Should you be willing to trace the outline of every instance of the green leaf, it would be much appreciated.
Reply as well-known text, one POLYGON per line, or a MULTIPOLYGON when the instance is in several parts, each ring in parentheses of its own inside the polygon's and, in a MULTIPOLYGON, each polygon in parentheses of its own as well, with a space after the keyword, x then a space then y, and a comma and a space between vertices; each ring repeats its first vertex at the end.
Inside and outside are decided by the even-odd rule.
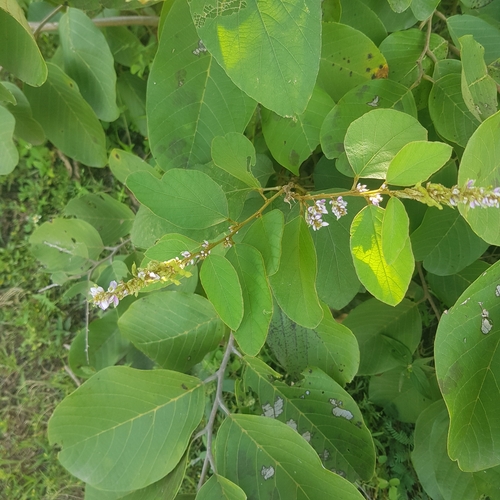
POLYGON ((130 233, 134 217, 133 212, 124 204, 104 193, 97 194, 87 194, 69 201, 64 210, 63 214, 77 217, 79 219, 84 220, 96 228, 100 235, 104 244, 109 246, 130 233))
POLYGON ((347 327, 352 331, 358 340, 360 351, 360 366, 357 375, 374 375, 388 371, 396 366, 407 366, 411 361, 411 356, 419 344, 422 332, 422 323, 417 304, 405 299, 395 307, 390 306, 373 299, 369 299, 351 311, 343 323, 347 327))
POLYGON ((468 141, 479 124, 478 120, 471 114, 466 105, 462 96, 461 85, 461 75, 454 73, 446 75, 435 81, 429 96, 429 112, 433 123, 437 133, 445 139, 465 147, 468 141))
POLYGON ((407 237, 404 246, 392 264, 388 263, 383 253, 382 240, 382 228, 385 211, 381 208, 370 205, 357 214, 353 221, 351 228, 351 238, 350 245, 356 271, 361 282, 376 298, 390 305, 396 305, 402 301, 410 283, 414 268, 414 260, 409 237, 407 237))
POLYGON ((228 209, 227 200, 220 186, 205 173, 198 171, 190 171, 182 169, 171 169, 163 175, 162 179, 158 180, 150 174, 145 172, 138 172, 130 174, 127 178, 127 185, 139 201, 150 209, 155 214, 180 227, 191 229, 204 229, 224 221, 228 218, 228 209))
POLYGON ((416 20, 409 8, 404 13, 395 13, 390 7, 389 2, 381 2, 378 0, 363 0, 375 13, 383 23, 388 33, 390 33, 407 29, 415 25, 416 20))
POLYGON ((295 322, 307 328, 314 328, 320 323, 323 316, 323 311, 319 302, 315 285, 317 269, 317 260, 313 242, 305 222, 302 217, 297 217, 285 225, 282 240, 282 250, 279 270, 275 274, 269 277, 274 296, 286 315, 295 322))
MULTIPOLYGON (((419 68, 416 62, 420 56, 426 44, 426 33, 417 29, 410 29, 412 30, 398 31, 390 34, 380 45, 380 49, 386 58, 389 66, 389 76, 388 77, 410 88, 419 78, 419 68)), ((432 33, 429 40, 429 49, 437 60, 446 58, 448 51, 448 42, 439 35, 432 33)), ((426 74, 432 74, 432 70, 433 62, 427 54, 422 61, 422 67, 426 74)))
POLYGON ((207 0, 194 0, 190 2, 191 13, 199 35, 210 52, 239 88, 264 106, 282 116, 290 116, 303 113, 312 93, 318 71, 321 39, 321 4, 313 0, 296 0, 286 3, 281 0, 274 0, 264 3, 253 0, 239 3, 234 2, 223 7, 214 6, 207 0))
POLYGON ((447 276, 439 276, 428 272, 426 278, 430 286, 432 291, 447 307, 451 307, 458 299, 463 292, 491 265, 481 260, 477 260, 470 265, 455 274, 447 276))
POLYGON ((304 113, 292 118, 284 118, 269 110, 262 108, 262 127, 265 140, 274 158, 282 165, 298 176, 300 166, 312 153, 319 144, 319 134, 321 125, 327 113, 335 104, 328 94, 319 87, 315 87, 313 93, 304 113))
POLYGON ((401 13, 408 9, 409 8, 411 3, 412 3, 412 0, 388 0, 390 6, 393 11, 397 13, 401 13))
POLYGON ((324 469, 317 454, 302 437, 287 425, 274 419, 250 415, 230 415, 222 424, 217 434, 215 454, 218 472, 239 485, 250 498, 272 498, 278 495, 289 500, 331 500, 332 490, 337 497, 343 500, 362 500, 362 496, 352 484, 338 475, 324 469))
POLYGON ((462 92, 465 103, 470 111, 479 121, 483 121, 487 118, 495 113, 497 109, 497 86, 493 78, 488 75, 488 70, 484 60, 484 50, 483 46, 476 42, 471 35, 467 35, 460 38, 462 67, 462 92))
MULTIPOLYGON (((131 30, 124 26, 110 26, 101 30, 105 36, 111 52, 115 61, 124 66, 131 67, 137 64, 140 64, 141 56, 143 56, 145 47, 142 44, 140 40, 131 30)), ((131 73, 122 73, 122 75, 131 75, 131 73)))
POLYGON ((482 45, 485 49, 484 58, 487 65, 500 57, 500 29, 496 26, 479 17, 470 15, 456 15, 447 18, 447 26, 455 46, 459 47, 460 43, 459 38, 465 35, 472 35, 475 41, 482 45))
POLYGON ((409 217, 403 204, 399 199, 392 197, 388 201, 382 222, 381 235, 381 239, 382 251, 384 258, 388 265, 392 265, 397 259, 406 246, 409 238, 409 217))
POLYGON ((433 374, 429 375, 422 367, 417 360, 411 364, 411 371, 406 367, 398 367, 380 374, 374 376, 370 379, 369 392, 369 399, 375 404, 383 407, 386 414, 400 422, 415 423, 419 415, 435 401, 441 398, 435 375, 433 374), (424 395, 419 389, 419 385, 416 379, 418 374, 426 383, 427 389, 424 395))
POLYGON ((85 329, 81 330, 71 343, 71 347, 69 353, 69 362, 71 369, 76 376, 87 378, 97 372, 109 366, 113 366, 126 355, 130 344, 125 338, 121 336, 117 323, 118 319, 118 313, 116 309, 107 312, 102 318, 94 320, 89 324, 88 339, 88 355, 89 361, 87 361, 86 344, 86 333, 85 329))
POLYGON ((147 85, 146 81, 128 72, 124 72, 119 75, 117 82, 117 89, 120 101, 126 106, 125 116, 135 127, 144 137, 148 136, 146 113, 146 93, 147 85))
POLYGON ((105 37, 92 21, 83 11, 73 8, 69 8, 59 21, 60 47, 62 51, 65 72, 76 82, 84 99, 89 103, 99 119, 110 122, 116 120, 120 114, 116 103, 116 74, 114 68, 114 60, 105 37))
POLYGON ((341 14, 340 19, 335 20, 345 25, 348 25, 360 31, 370 38, 375 44, 377 47, 387 36, 387 32, 382 22, 372 9, 361 0, 351 0, 347 1, 343 1, 341 7, 341 14))
MULTIPOLYGON (((477 186, 500 187, 500 165, 498 161, 500 153, 500 140, 498 134, 498 128, 500 124, 500 111, 481 124, 468 143, 463 155, 459 171, 458 182, 460 186, 464 186, 470 180, 474 180, 477 186)), ((490 244, 500 245, 500 211, 496 207, 471 209, 468 204, 460 204, 458 209, 476 234, 490 244)))
POLYGON ((500 394, 498 382, 500 371, 498 340, 500 333, 500 304, 498 286, 500 282, 500 262, 497 262, 484 272, 460 297, 452 308, 442 317, 437 330, 435 345, 435 358, 438 381, 451 417, 450 429, 448 436, 448 450, 451 460, 457 460, 461 470, 471 472, 489 468, 500 464, 500 452, 497 444, 500 439, 500 421, 498 417, 500 394))
POLYGON ((281 246, 284 227, 284 219, 283 212, 279 210, 273 210, 255 220, 243 238, 243 243, 248 243, 257 249, 263 256, 266 267, 266 272, 268 276, 275 274, 279 267, 281 252, 281 246))
POLYGON ((6 107, 14 117, 16 121, 14 133, 16 136, 34 145, 41 145, 45 140, 45 134, 39 123, 33 119, 32 114, 31 107, 23 92, 14 84, 10 82, 4 82, 3 85, 11 94, 14 98, 17 104, 7 104, 6 107))
POLYGON ((244 313, 243 318, 238 328, 234 331, 234 335, 242 351, 247 355, 256 356, 264 345, 273 313, 273 300, 266 273, 265 264, 262 256, 258 250, 248 244, 240 243, 233 246, 225 256, 233 266, 237 273, 242 292, 244 313))
POLYGON ((446 207, 439 211, 432 207, 427 209, 422 223, 411 235, 412 246, 416 261, 422 261, 426 270, 438 275, 443 276, 454 274, 469 265, 482 255, 489 245, 473 232, 457 210, 446 207))
POLYGON ((232 132, 222 137, 218 136, 212 140, 211 153, 213 161, 217 166, 251 187, 260 187, 259 183, 252 173, 251 168, 256 162, 255 149, 250 140, 240 133, 232 132))
POLYGON ((222 476, 215 474, 200 488, 196 497, 196 500, 246 500, 247 496, 241 488, 234 483, 222 476))
POLYGON ((11 83, 12 82, 8 82, 2 81, 4 82, 0 82, 0 102, 10 103, 11 104, 16 105, 16 99, 15 97, 8 88, 6 84, 10 85, 11 83))
POLYGON ((109 156, 109 166, 114 176, 121 182, 125 184, 127 178, 131 173, 145 171, 150 173, 158 178, 161 177, 160 176, 153 167, 136 155, 132 153, 118 149, 113 149, 109 156))
POLYGON ((320 136, 322 149, 327 158, 338 158, 344 151, 344 140, 349 125, 355 120, 375 108, 391 108, 405 112, 417 119, 417 111, 413 94, 409 89, 394 81, 385 79, 377 79, 368 81, 347 92, 325 118, 321 127, 320 136))
POLYGON ((152 151, 160 167, 165 170, 207 163, 211 158, 210 154, 212 139, 217 136, 223 136, 229 132, 243 132, 255 109, 256 103, 235 85, 201 42, 192 21, 186 0, 181 0, 174 3, 166 18, 158 50, 148 79, 147 102, 147 111, 150 143, 152 151))
POLYGON ((291 321, 279 307, 275 308, 267 340, 268 346, 289 375, 296 377, 309 366, 315 366, 321 369, 341 385, 351 382, 357 372, 359 365, 359 348, 356 339, 351 331, 343 325, 334 320, 328 307, 323 305, 324 316, 320 324, 314 329, 307 329, 291 321))
POLYGON ((201 420, 204 407, 204 387, 199 379, 176 372, 164 370, 144 371, 122 366, 105 368, 92 377, 58 405, 49 422, 48 431, 50 443, 61 445, 59 460, 73 475, 99 489, 115 491, 128 491, 142 488, 157 481, 175 468, 187 447, 190 436, 201 420))
POLYGON ((32 251, 35 256, 46 268, 48 272, 64 271, 69 274, 82 274, 92 265, 91 260, 96 260, 103 249, 103 243, 96 229, 84 220, 56 218, 49 222, 45 222, 34 231, 29 240, 32 247, 32 251))
POLYGON ((208 298, 221 318, 233 331, 238 329, 242 321, 244 313, 244 303, 241 286, 237 272, 233 266, 226 258, 219 255, 210 255, 204 261, 201 269, 200 276, 201 282, 208 298))
POLYGON ((412 141, 427 140, 427 130, 413 117, 406 113, 390 109, 376 109, 365 114, 353 122, 347 130, 345 138, 345 152, 354 172, 358 177, 385 179, 390 162, 405 145, 412 141))
POLYGON ((224 327, 211 303, 199 295, 167 291, 169 292, 154 293, 138 300, 132 304, 119 320, 118 325, 124 337, 131 341, 135 346, 163 368, 184 372, 201 361, 206 354, 215 349, 222 339, 224 332, 224 327))
POLYGON ((174 470, 158 481, 144 488, 130 492, 118 492, 99 490, 87 484, 85 488, 85 500, 173 500, 178 498, 176 495, 180 487, 185 474, 189 448, 174 469, 174 470))
POLYGON ((447 144, 439 142, 415 141, 407 144, 402 148, 390 162, 386 178, 388 184, 399 186, 411 186, 426 181, 433 174, 443 167, 450 158, 452 153, 452 147, 447 144))
POLYGON ((340 310, 352 300, 359 290, 360 284, 350 251, 350 226, 356 214, 366 205, 364 199, 352 197, 348 202, 348 214, 337 220, 333 214, 324 215, 323 220, 330 224, 318 231, 310 231, 315 246, 318 263, 318 269, 316 284, 319 298, 334 309, 340 310))
POLYGON ((89 166, 102 167, 107 163, 106 147, 104 132, 100 123, 92 109, 82 97, 74 81, 67 76, 60 68, 51 63, 47 63, 48 71, 47 81, 40 88, 25 87, 24 91, 31 105, 33 117, 42 127, 48 139, 60 150, 72 158, 89 166))
POLYGON ((2 33, 2 41, 0 44, 0 65, 7 71, 12 73, 20 79, 29 84, 35 86, 39 86, 43 84, 47 77, 47 67, 42 55, 34 38, 30 27, 19 4, 16 0, 0 0, 0 33, 2 33))
POLYGON ((363 33, 349 26, 338 23, 323 23, 322 48, 319 74, 317 84, 329 93, 335 103, 350 90, 361 84, 377 78, 386 78, 388 70, 386 60, 375 44, 363 33))
POLYGON ((299 434, 315 449, 322 461, 325 468, 331 470, 353 482, 359 479, 368 480, 374 475, 375 451, 371 434, 364 424, 361 413, 355 402, 344 389, 318 368, 311 368, 303 372, 303 379, 291 387, 278 380, 279 375, 259 359, 245 358, 247 365, 244 375, 244 385, 258 395, 260 406, 265 417, 272 418, 285 423, 299 434), (355 454, 350 453, 351 447, 357 450, 355 454))
POLYGON ((0 175, 5 175, 11 173, 19 161, 19 155, 15 144, 13 138, 16 123, 14 117, 7 109, 0 105, 0 158, 2 158, 0 165, 0 175))
POLYGON ((449 419, 445 404, 442 400, 436 402, 421 413, 417 421, 414 436, 414 449, 412 453, 412 462, 419 479, 427 494, 435 500, 453 500, 459 498, 480 498, 484 496, 494 498, 500 486, 498 475, 500 471, 498 467, 485 470, 475 473, 465 472, 460 469, 457 463, 451 460, 447 452, 447 438, 449 426, 449 419))
POLYGON ((410 7, 412 12, 417 20, 424 21, 428 19, 433 13, 440 2, 440 0, 412 0, 410 7))

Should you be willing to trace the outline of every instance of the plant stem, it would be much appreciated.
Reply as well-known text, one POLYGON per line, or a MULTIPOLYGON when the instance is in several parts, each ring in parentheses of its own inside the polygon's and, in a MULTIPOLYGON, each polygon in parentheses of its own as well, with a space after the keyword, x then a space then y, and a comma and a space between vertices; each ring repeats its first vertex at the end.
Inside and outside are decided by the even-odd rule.
POLYGON ((229 337, 220 367, 214 375, 217 382, 216 392, 211 412, 206 427, 194 437, 199 437, 206 433, 207 437, 206 450, 206 455, 203 466, 198 485, 198 491, 204 483, 210 465, 214 473, 216 473, 215 461, 212 452, 213 428, 218 409, 222 409, 226 415, 230 414, 223 401, 222 394, 222 388, 226 369, 232 352, 234 347, 234 337, 232 332, 229 337))
POLYGON ((422 267, 420 262, 416 262, 416 265, 421 282, 422 287, 424 292, 424 298, 428 301, 436 316, 439 322, 441 318, 441 314, 434 301, 427 285, 423 272, 422 267))
POLYGON ((50 12, 41 22, 35 24, 37 24, 37 25, 33 32, 33 35, 35 39, 36 39, 39 34, 43 29, 50 19, 54 16, 65 7, 65 4, 63 3, 50 12))

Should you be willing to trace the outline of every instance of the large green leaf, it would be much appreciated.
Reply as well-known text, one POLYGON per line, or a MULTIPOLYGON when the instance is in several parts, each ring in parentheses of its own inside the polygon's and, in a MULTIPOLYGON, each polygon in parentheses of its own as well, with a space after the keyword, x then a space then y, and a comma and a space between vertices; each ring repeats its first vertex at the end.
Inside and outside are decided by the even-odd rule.
POLYGON ((381 243, 383 256, 388 265, 393 264, 398 258, 401 253, 405 248, 409 237, 409 217, 403 204, 398 198, 390 198, 387 204, 382 222, 381 235, 381 243))
POLYGON ((316 280, 318 295, 320 299, 334 309, 340 310, 351 301, 359 290, 360 284, 354 265, 350 249, 350 227, 355 216, 365 205, 364 199, 351 197, 348 202, 347 214, 338 220, 332 214, 324 215, 323 220, 330 224, 319 231, 310 231, 315 246, 318 262, 318 272, 316 280))
POLYGON ((265 140, 273 156, 278 162, 296 175, 298 175, 300 166, 311 154, 319 144, 320 127, 326 115, 335 104, 328 94, 319 87, 315 87, 306 109, 302 114, 292 118, 284 118, 269 110, 262 109, 262 127, 265 140))
POLYGON ((336 23, 323 23, 322 48, 320 67, 318 78, 318 85, 328 92, 335 102, 350 90, 359 85, 374 79, 387 77, 388 69, 385 58, 374 43, 360 31, 344 24, 336 23))
POLYGON ((303 112, 312 93, 318 71, 321 39, 321 4, 314 0, 270 0, 266 2, 251 0, 212 5, 209 0, 191 0, 190 5, 192 16, 200 37, 207 48, 237 86, 254 99, 281 116, 291 116, 303 112))
POLYGON ((105 245, 110 245, 116 242, 120 238, 129 234, 135 214, 124 204, 104 193, 99 194, 87 194, 80 197, 72 199, 66 206, 64 210, 64 214, 76 217, 87 222, 97 229, 105 245))
POLYGON ((350 124, 355 120, 375 108, 391 108, 405 112, 416 118, 417 111, 413 95, 408 88, 394 81, 385 79, 375 79, 359 85, 345 94, 325 118, 321 127, 320 136, 322 149, 327 158, 338 158, 344 151, 344 143, 345 135, 350 124))
POLYGON ((220 186, 206 174, 200 171, 193 171, 181 169, 171 169, 159 180, 149 173, 145 172, 136 172, 127 176, 127 185, 139 201, 150 209, 155 214, 180 227, 190 229, 204 229, 224 221, 228 218, 228 209, 227 200, 220 186))
POLYGON ((235 337, 239 346, 245 354, 256 357, 265 342, 273 311, 273 300, 266 273, 265 264, 262 256, 258 250, 247 244, 241 243, 231 247, 226 256, 237 272, 242 291, 244 311, 243 318, 239 326, 234 332, 235 337))
POLYGON ((16 122, 14 133, 16 136, 34 145, 41 145, 45 140, 45 134, 39 123, 33 119, 32 115, 31 106, 23 93, 18 86, 10 82, 4 82, 3 85, 13 96, 16 102, 15 104, 8 103, 6 107, 12 114, 15 118, 16 122))
POLYGON ((275 274, 278 269, 280 263, 282 238, 284 227, 284 219, 283 212, 279 210, 272 210, 256 220, 251 226, 244 236, 243 241, 255 247, 262 254, 266 267, 266 271, 268 276, 275 274))
POLYGON ((215 455, 218 472, 239 485, 249 498, 274 498, 278 495, 289 500, 359 500, 363 498, 354 486, 346 480, 322 467, 320 459, 317 454, 301 436, 287 425, 275 419, 250 415, 231 415, 224 421, 217 434, 215 455))
POLYGON ((437 296, 447 307, 451 307, 458 299, 463 292, 485 271, 491 266, 482 260, 478 260, 455 274, 446 276, 439 276, 431 273, 427 273, 426 278, 429 284, 433 294, 437 296))
POLYGON ((296 324, 287 317, 279 307, 275 308, 267 340, 268 345, 280 364, 284 367, 289 375, 296 377, 309 366, 315 366, 321 369, 341 385, 351 382, 358 370, 359 364, 359 348, 356 339, 351 331, 343 325, 334 320, 328 307, 323 305, 324 316, 320 324, 314 329, 308 329, 296 324))
POLYGON ((353 221, 351 228, 351 238, 350 245, 356 271, 361 282, 376 298, 390 305, 396 305, 402 301, 410 283, 414 268, 414 260, 409 236, 407 237, 404 245, 397 256, 391 255, 395 259, 390 265, 383 253, 382 238, 382 228, 386 210, 370 205, 357 214, 353 221))
POLYGON ((244 302, 241 285, 237 271, 231 263, 225 257, 218 255, 210 255, 204 260, 200 274, 200 279, 207 296, 222 320, 233 330, 237 330, 242 322, 244 311, 244 302))
POLYGON ((179 371, 186 371, 202 360, 207 353, 215 349, 220 342, 224 333, 224 327, 215 310, 208 300, 198 295, 175 292, 163 292, 151 294, 133 303, 119 320, 118 325, 123 335, 128 339, 139 349, 163 368, 179 371))
POLYGON ((101 370, 58 405, 49 422, 48 431, 50 443, 61 445, 59 460, 72 474, 96 488, 115 491, 128 491, 142 488, 160 479, 175 468, 187 448, 189 437, 201 420, 204 407, 204 387, 199 379, 176 372, 164 370, 144 371, 118 365, 101 370))
POLYGON ((31 85, 38 86, 43 84, 47 77, 47 67, 42 55, 34 38, 30 27, 19 4, 16 0, 0 0, 0 65, 20 79, 31 85))
POLYGON ((407 144, 402 148, 390 162, 386 178, 388 184, 399 186, 412 186, 420 182, 425 181, 433 174, 446 164, 452 153, 452 147, 447 144, 439 142, 415 141, 407 144))
POLYGON ((46 135, 51 142, 64 153, 78 161, 90 166, 103 167, 107 161, 105 138, 104 132, 100 123, 91 107, 82 97, 75 82, 70 78, 57 66, 51 63, 47 63, 48 71, 47 81, 40 88, 25 87, 24 91, 31 105, 34 119, 40 123, 46 135))
POLYGON ((285 225, 283 234, 280 266, 277 272, 269 278, 275 298, 280 306, 288 317, 297 323, 307 328, 315 328, 320 322, 323 316, 323 311, 320 305, 315 285, 317 269, 317 260, 313 242, 303 217, 297 217, 285 225))
POLYGON ((174 3, 166 18, 158 50, 148 79, 147 106, 149 137, 153 153, 162 169, 167 170, 171 168, 186 167, 210 161, 210 151, 212 139, 217 136, 223 136, 229 132, 243 132, 254 111, 256 103, 237 87, 233 83, 202 43, 193 24, 186 0, 181 0, 174 3))
POLYGON ((465 472, 460 469, 457 463, 450 459, 447 452, 447 437, 449 426, 449 418, 443 401, 436 401, 432 406, 423 411, 417 420, 414 437, 414 449, 412 453, 412 461, 421 484, 428 495, 434 500, 476 499, 485 496, 494 499, 500 487, 499 475, 500 469, 497 467, 475 473, 465 472))
POLYGON ((437 133, 447 140, 458 144, 464 148, 477 127, 479 122, 469 111, 463 99, 461 88, 461 78, 460 74, 452 73, 443 76, 435 81, 429 96, 429 111, 432 121, 437 133))
POLYGON ((147 81, 141 78, 128 72, 123 72, 118 76, 117 83, 117 91, 120 102, 126 106, 125 117, 144 137, 148 136, 146 113, 146 103, 147 81))
POLYGON ((69 274, 83 274, 91 265, 93 260, 97 259, 103 249, 103 244, 98 232, 93 226, 83 220, 56 218, 49 222, 45 222, 34 231, 29 240, 32 247, 32 252, 41 262, 49 272, 63 271, 69 274))
POLYGON ((73 373, 79 377, 87 378, 105 367, 112 366, 125 356, 129 348, 129 341, 121 335, 117 325, 118 317, 118 311, 115 309, 107 312, 104 316, 93 321, 89 324, 88 331, 88 362, 86 348, 87 333, 84 329, 80 331, 71 344, 69 355, 69 362, 73 373))
POLYGON ((248 138, 240 133, 232 132, 223 136, 218 136, 213 139, 211 147, 211 153, 213 161, 216 165, 249 186, 256 188, 260 187, 259 183, 252 174, 251 167, 255 165, 256 161, 255 148, 248 138))
POLYGON ((197 500, 246 500, 247 496, 239 486, 222 476, 215 474, 200 488, 196 497, 197 500))
POLYGON ((355 402, 343 388, 318 368, 310 368, 303 373, 303 380, 290 386, 278 380, 280 376, 259 359, 246 358, 247 365, 244 376, 244 385, 256 393, 264 416, 281 421, 299 433, 316 451, 320 457, 325 468, 332 470, 351 481, 358 479, 368 480, 374 475, 375 451, 371 434, 364 424, 361 413, 355 402), (351 453, 350 449, 356 449, 356 453, 351 453))
POLYGON ((16 99, 12 92, 8 89, 6 84, 10 84, 11 82, 0 81, 0 102, 10 103, 11 104, 16 105, 16 99))
POLYGON ((424 21, 428 19, 433 13, 436 8, 440 2, 440 0, 412 0, 410 7, 412 12, 416 18, 416 19, 420 21, 424 21))
MULTIPOLYGON (((500 187, 500 138, 498 132, 498 128, 500 124, 500 112, 497 112, 481 124, 468 143, 463 155, 459 171, 458 182, 462 187, 470 180, 475 180, 477 186, 492 187, 500 187)), ((500 245, 500 211, 497 207, 471 209, 468 204, 460 204, 459 209, 475 233, 490 244, 500 245)))
POLYGON ((484 60, 484 48, 478 43, 474 39, 472 35, 467 35, 460 38, 462 67, 462 92, 465 103, 470 111, 479 121, 483 121, 497 111, 497 87, 493 78, 488 75, 488 70, 484 60))
POLYGON ((387 32, 381 20, 369 6, 362 0, 343 0, 341 3, 341 9, 340 20, 336 19, 343 24, 348 25, 358 30, 366 35, 374 42, 376 46, 380 45, 383 39, 387 37, 387 32))
POLYGON ((360 366, 357 375, 373 375, 387 371, 398 366, 406 366, 411 363, 412 355, 420 341, 422 330, 422 323, 418 309, 418 305, 406 299, 395 307, 384 304, 374 299, 370 299, 351 311, 343 323, 354 333, 358 341, 360 350, 360 366))
POLYGON ((88 16, 81 10, 74 8, 69 8, 59 21, 60 47, 62 51, 65 72, 76 82, 82 95, 91 106, 100 120, 112 122, 118 118, 119 112, 116 102, 116 74, 114 68, 114 60, 105 37, 88 16))
POLYGON ((500 397, 499 383, 500 373, 500 353, 499 346, 500 324, 500 302, 499 298, 500 262, 497 262, 483 273, 459 298, 454 306, 442 317, 437 330, 435 345, 435 358, 438 381, 450 415, 451 420, 448 438, 448 451, 452 460, 457 460, 461 470, 471 472, 489 468, 500 464, 500 421, 498 417, 500 397))
POLYGON ((447 25, 454 44, 458 47, 460 46, 460 37, 467 35, 472 35, 476 41, 484 47, 485 51, 484 55, 486 64, 489 64, 500 57, 500 29, 494 23, 490 23, 478 16, 466 15, 456 15, 448 18, 447 25))
POLYGON ((0 105, 0 159, 1 157, 0 166, 0 175, 5 175, 10 173, 18 163, 19 159, 19 155, 15 144, 13 138, 16 123, 14 117, 7 109, 0 105))
POLYGON ((431 207, 426 210, 423 222, 411 235, 412 246, 416 261, 422 261, 425 269, 435 274, 443 276, 454 274, 469 265, 482 255, 489 245, 474 233, 457 210, 447 207, 440 210, 431 207))
POLYGON ((390 162, 400 150, 411 141, 427 140, 427 130, 413 117, 406 113, 392 109, 377 109, 365 114, 356 120, 348 127, 345 137, 345 152, 355 174, 360 177, 385 179, 390 162))

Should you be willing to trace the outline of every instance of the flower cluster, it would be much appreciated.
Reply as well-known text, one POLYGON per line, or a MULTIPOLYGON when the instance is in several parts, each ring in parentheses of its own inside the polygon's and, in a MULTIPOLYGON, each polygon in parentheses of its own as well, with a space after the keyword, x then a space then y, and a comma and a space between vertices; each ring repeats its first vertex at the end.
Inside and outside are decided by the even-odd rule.
MULTIPOLYGON (((312 206, 308 206, 305 216, 306 223, 316 231, 330 224, 323 220, 323 215, 329 213, 326 207, 326 199, 319 199, 321 200, 316 200, 312 206)), ((332 214, 336 216, 337 220, 342 216, 347 214, 347 202, 340 196, 330 200, 332 214)))
POLYGON ((120 282, 112 281, 106 292, 101 286, 91 287, 90 292, 92 302, 103 310, 106 310, 112 304, 116 307, 123 298, 132 294, 137 295, 141 289, 150 284, 160 282, 165 283, 170 282, 178 285, 180 283, 179 279, 183 277, 188 277, 192 274, 183 268, 190 263, 190 261, 182 260, 177 257, 168 261, 150 261, 145 268, 136 269, 134 264, 132 270, 133 278, 126 282, 120 282))
POLYGON ((473 180, 469 180, 464 187, 455 186, 448 188, 439 184, 427 183, 425 187, 418 184, 415 187, 396 192, 398 196, 412 198, 425 203, 430 206, 436 206, 440 209, 443 204, 452 207, 456 207, 460 204, 467 205, 472 209, 477 208, 490 208, 488 207, 500 208, 500 187, 491 188, 476 187, 473 180))

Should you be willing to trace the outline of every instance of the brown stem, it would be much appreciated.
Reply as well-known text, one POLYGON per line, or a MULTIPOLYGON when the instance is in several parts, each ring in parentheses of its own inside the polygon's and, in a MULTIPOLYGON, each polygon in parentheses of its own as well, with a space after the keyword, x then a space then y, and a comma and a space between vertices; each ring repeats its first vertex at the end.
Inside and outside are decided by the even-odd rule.
POLYGON ((421 282, 422 287, 424 292, 424 298, 428 301, 436 316, 439 322, 441 318, 441 314, 434 301, 427 285, 423 272, 422 267, 420 262, 416 262, 416 265, 421 282))
POLYGON ((45 25, 47 25, 48 21, 65 7, 65 6, 66 5, 62 4, 58 6, 53 10, 44 18, 43 18, 41 22, 37 23, 32 23, 37 25, 33 32, 33 35, 35 39, 36 39, 39 34, 43 29, 45 25))

